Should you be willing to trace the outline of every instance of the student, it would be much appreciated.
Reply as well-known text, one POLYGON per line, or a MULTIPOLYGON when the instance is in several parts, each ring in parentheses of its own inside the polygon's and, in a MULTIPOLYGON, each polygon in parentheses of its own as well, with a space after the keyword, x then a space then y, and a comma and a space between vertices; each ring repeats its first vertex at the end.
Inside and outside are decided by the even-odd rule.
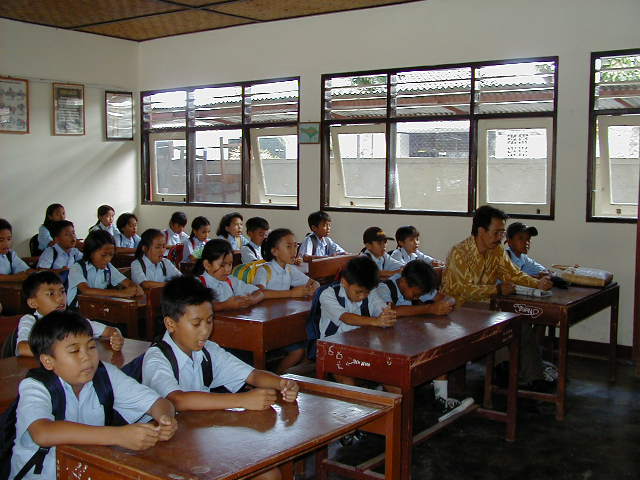
POLYGON ((156 392, 140 384, 113 365, 99 361, 91 324, 75 312, 51 312, 34 326, 29 341, 30 348, 41 365, 36 378, 26 378, 20 383, 17 409, 16 434, 11 461, 11 478, 15 477, 23 468, 28 469, 27 474, 33 469, 25 466, 39 449, 53 447, 46 453, 41 474, 33 474, 26 477, 47 480, 56 480, 55 449, 56 445, 115 445, 132 450, 142 450, 153 446, 159 441, 169 440, 177 429, 174 406, 167 400, 159 397, 156 392), (134 422, 147 413, 156 420, 157 425, 137 423, 121 426, 107 426, 108 413, 118 414, 126 422, 134 422), (101 384, 110 383, 113 394, 112 411, 104 404, 101 409, 98 391, 105 393, 101 384), (61 412, 56 412, 51 391, 58 392, 57 398, 63 398, 65 405, 61 412))
POLYGON ((107 231, 112 237, 118 232, 117 227, 113 225, 113 221, 115 216, 115 210, 111 206, 107 205, 101 205, 97 211, 97 215, 98 219, 96 223, 91 228, 90 226, 89 233, 96 230, 100 230, 107 231))
POLYGON ((362 251, 362 254, 372 259, 376 264, 380 271, 380 279, 385 280, 395 274, 400 272, 403 267, 402 263, 392 258, 386 251, 386 244, 388 240, 392 240, 392 238, 388 237, 382 229, 378 227, 368 227, 363 234, 363 242, 365 246, 362 251))
POLYGON ((507 229, 507 242, 508 246, 505 249, 511 261, 525 273, 533 277, 538 278, 549 275, 548 269, 527 255, 530 248, 531 237, 538 236, 538 231, 536 227, 526 225, 520 222, 512 222, 507 229))
POLYGON ((76 307, 78 293, 99 296, 109 296, 125 298, 130 298, 144 294, 143 290, 131 280, 127 278, 110 263, 115 253, 115 244, 113 238, 108 232, 101 230, 95 230, 88 235, 84 244, 84 258, 70 268, 69 276, 68 305, 76 307))
POLYGON ((183 257, 181 263, 194 262, 198 259, 192 254, 202 247, 209 239, 209 235, 211 231, 211 225, 208 219, 203 216, 196 216, 192 222, 191 227, 192 228, 190 236, 183 241, 184 248, 183 251, 183 257))
POLYGON ((177 211, 172 214, 169 223, 169 227, 162 232, 165 236, 165 243, 167 247, 182 244, 190 236, 184 232, 184 230, 187 224, 187 217, 184 212, 177 211))
POLYGON ((26 263, 17 255, 15 251, 11 249, 12 243, 12 227, 10 223, 4 219, 0 219, 0 282, 22 282, 32 271, 26 263))
POLYGON ((77 242, 73 223, 67 220, 63 220, 52 223, 50 230, 55 242, 54 244, 46 248, 39 257, 37 267, 42 269, 67 270, 73 265, 83 258, 83 254, 75 246, 77 242))
POLYGON ((51 231, 54 222, 60 221, 66 219, 66 214, 63 204, 55 203, 48 206, 45 213, 45 219, 43 223, 39 228, 37 239, 38 243, 38 249, 43 252, 47 247, 52 245, 54 237, 51 231))
POLYGON ((405 264, 413 260, 418 259, 422 260, 435 267, 440 267, 444 266, 444 263, 437 260, 430 256, 425 254, 419 250, 420 243, 419 238, 420 234, 414 226, 402 226, 397 229, 395 236, 397 244, 397 248, 391 253, 391 258, 405 264))
POLYGON ((312 232, 307 234, 300 246, 298 254, 304 261, 308 261, 314 258, 346 254, 346 251, 329 237, 332 222, 330 217, 326 212, 320 211, 309 214, 308 220, 308 224, 312 232))
MULTIPOLYGON (((15 356, 33 356, 29 343, 29 336, 35 324, 43 317, 54 311, 65 311, 67 307, 67 299, 66 292, 61 279, 56 273, 49 271, 41 271, 31 274, 25 281, 22 287, 23 293, 29 307, 34 310, 34 314, 26 314, 20 319, 17 330, 16 349, 15 356)), ((115 351, 121 350, 124 340, 119 330, 101 323, 89 320, 94 337, 99 337, 109 341, 111 349, 115 351)))
MULTIPOLYGON (((142 382, 172 402, 179 411, 191 411, 220 410, 230 408, 244 408, 250 410, 265 410, 275 403, 279 392, 285 402, 296 401, 299 387, 294 381, 282 378, 270 372, 254 369, 209 340, 212 331, 214 315, 212 305, 215 297, 214 293, 192 277, 179 277, 168 282, 164 289, 161 306, 166 331, 161 342, 162 347, 153 346, 145 353, 142 369, 142 382), (175 376, 172 366, 163 349, 176 360, 178 370, 175 376), (232 393, 212 393, 213 389, 223 386, 232 393), (246 383, 254 387, 249 391, 237 393, 246 383)), ((263 480, 281 478, 277 468, 252 478, 263 480)))
POLYGON ((246 245, 249 241, 246 237, 242 235, 243 225, 243 218, 241 214, 237 212, 233 212, 223 216, 221 219, 216 233, 218 237, 226 240, 231 244, 233 251, 239 251, 243 245, 246 245))
POLYGON ((142 235, 135 254, 135 258, 131 265, 131 273, 132 281, 144 288, 151 288, 164 286, 166 282, 172 278, 182 275, 171 261, 163 257, 166 248, 165 241, 165 235, 160 230, 154 229, 147 229, 142 235))
POLYGON ((240 248, 241 256, 241 260, 243 264, 259 260, 262 260, 261 247, 269 232, 269 224, 266 219, 259 217, 253 217, 247 220, 246 225, 247 234, 251 240, 240 248))
POLYGON ((118 253, 135 253, 137 247, 140 241, 140 237, 137 233, 138 218, 134 214, 130 213, 123 213, 118 218, 116 224, 118 231, 113 235, 118 253))

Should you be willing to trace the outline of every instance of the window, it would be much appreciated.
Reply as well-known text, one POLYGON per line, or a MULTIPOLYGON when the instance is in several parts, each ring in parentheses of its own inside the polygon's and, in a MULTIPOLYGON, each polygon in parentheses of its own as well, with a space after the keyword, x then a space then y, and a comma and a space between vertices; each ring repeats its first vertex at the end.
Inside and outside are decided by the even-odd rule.
POLYGON ((553 217, 553 168, 555 140, 557 57, 548 58, 356 73, 323 75, 323 209, 364 209, 400 212, 467 214, 478 204, 492 204, 515 215, 553 217))
POLYGON ((146 201, 221 205, 298 207, 298 148, 297 127, 299 119, 299 78, 213 86, 192 87, 142 93, 143 143, 143 156, 146 174, 143 184, 146 201))
POLYGON ((640 175, 640 50, 628 51, 592 53, 590 106, 589 155, 590 160, 589 177, 589 204, 588 219, 594 221, 612 221, 633 222, 637 218, 639 193, 638 186, 640 175))

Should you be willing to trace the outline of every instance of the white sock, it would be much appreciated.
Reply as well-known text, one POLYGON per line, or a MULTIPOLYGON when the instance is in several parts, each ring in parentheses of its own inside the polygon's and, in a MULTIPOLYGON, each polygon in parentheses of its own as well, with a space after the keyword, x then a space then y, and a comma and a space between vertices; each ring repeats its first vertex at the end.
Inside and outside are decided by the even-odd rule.
POLYGON ((448 397, 448 380, 433 380, 434 389, 435 397, 438 398, 442 398, 447 399, 448 397))

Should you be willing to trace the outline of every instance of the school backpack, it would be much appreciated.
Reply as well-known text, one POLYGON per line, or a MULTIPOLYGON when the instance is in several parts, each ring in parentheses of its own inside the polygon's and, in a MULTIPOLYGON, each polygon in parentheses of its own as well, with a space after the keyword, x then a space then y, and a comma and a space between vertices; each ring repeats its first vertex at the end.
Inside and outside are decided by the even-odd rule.
MULTIPOLYGON (((0 446, 0 480, 7 480, 11 472, 11 460, 16 434, 16 415, 19 396, 10 407, 0 415, 0 432, 2 439, 0 446)), ((114 401, 113 388, 104 363, 100 362, 93 379, 93 384, 100 403, 104 410, 105 426, 122 426, 128 423, 113 407, 114 401)), ((29 370, 25 378, 31 378, 42 383, 47 389, 51 398, 53 415, 56 421, 61 421, 65 419, 66 403, 66 398, 64 390, 58 376, 42 367, 29 370)), ((51 447, 40 447, 15 476, 13 480, 20 480, 34 468, 34 473, 38 475, 42 473, 44 461, 51 447)))
POLYGON ((38 256, 42 254, 42 250, 39 249, 38 236, 38 234, 36 234, 30 238, 29 243, 30 256, 34 257, 38 256))
MULTIPOLYGON (((140 265, 144 275, 146 276, 146 266, 142 258, 137 258, 136 260, 138 261, 140 265)), ((164 262, 161 258, 160 263, 163 275, 166 279, 167 273, 167 268, 164 262)))
POLYGON ((166 255, 167 259, 171 261, 176 267, 178 267, 183 255, 184 248, 184 244, 177 244, 170 247, 166 255))
POLYGON ((313 233, 309 233, 305 236, 311 239, 310 240, 312 244, 312 251, 311 255, 316 257, 319 243, 318 237, 313 233))
MULTIPOLYGON (((317 289, 313 297, 308 319, 307 318, 306 330, 308 342, 308 358, 312 360, 316 358, 316 351, 315 346, 316 342, 321 336, 320 327, 321 311, 320 296, 328 287, 334 290, 336 299, 343 308, 345 307, 345 298, 339 295, 340 287, 340 283, 336 282, 321 287, 317 289)), ((360 308, 360 315, 365 316, 370 316, 368 301, 368 297, 362 301, 360 308)), ((325 332, 325 336, 329 336, 335 334, 338 329, 338 325, 331 320, 325 332)))
POLYGON ((263 259, 243 264, 238 265, 233 268, 231 275, 232 275, 245 282, 252 285, 259 268, 264 268, 267 273, 267 282, 271 279, 272 273, 271 267, 269 266, 267 261, 263 259))

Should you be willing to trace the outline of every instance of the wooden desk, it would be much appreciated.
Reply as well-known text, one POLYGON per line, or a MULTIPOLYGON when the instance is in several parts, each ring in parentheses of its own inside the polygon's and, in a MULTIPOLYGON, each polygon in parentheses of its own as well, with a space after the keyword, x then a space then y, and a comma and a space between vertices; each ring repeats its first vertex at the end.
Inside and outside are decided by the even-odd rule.
MULTIPOLYGON (((29 369, 39 367, 39 362, 33 357, 11 357, 0 360, 0 380, 2 387, 0 390, 0 412, 6 410, 13 402, 17 398, 19 383, 25 376, 29 369)), ((111 350, 107 342, 102 341, 98 342, 98 351, 100 360, 104 362, 108 362, 120 367, 128 363, 146 351, 149 347, 151 343, 126 338, 122 350, 118 352, 111 350)))
POLYGON ((306 340, 306 323, 311 305, 311 297, 302 299, 273 299, 265 300, 250 308, 216 312, 214 322, 214 327, 210 338, 223 347, 251 351, 253 355, 254 367, 263 370, 266 366, 266 352, 298 342, 306 340))
POLYGON ((79 310, 82 315, 93 320, 102 321, 114 324, 122 324, 126 325, 126 336, 135 339, 141 339, 139 325, 141 320, 146 320, 146 296, 131 298, 103 297, 79 294, 78 297, 79 310))
POLYGON ((158 327, 162 317, 161 310, 161 301, 163 289, 165 287, 153 287, 155 288, 145 289, 147 299, 146 314, 146 330, 145 332, 147 340, 153 341, 159 331, 158 327))
POLYGON ((492 310, 515 312, 521 314, 525 322, 553 327, 552 334, 559 326, 558 375, 558 386, 556 394, 545 394, 537 392, 518 392, 521 396, 556 403, 556 418, 560 420, 564 419, 566 412, 566 395, 568 340, 569 327, 606 308, 611 307, 610 322, 609 376, 611 382, 615 382, 616 370, 616 357, 618 322, 619 285, 615 283, 604 288, 572 287, 565 289, 553 288, 553 296, 543 298, 515 295, 494 297, 491 301, 492 310))
POLYGON ((397 454, 399 450, 398 433, 400 396, 362 389, 356 389, 302 377, 289 376, 300 384, 301 392, 297 402, 290 404, 280 401, 272 408, 262 411, 230 412, 226 411, 184 412, 178 416, 178 429, 174 437, 145 451, 135 452, 113 447, 91 446, 61 446, 57 448, 57 477, 101 480, 132 479, 149 480, 168 479, 211 480, 249 478, 280 465, 286 479, 293 479, 292 462, 295 458, 323 447, 355 429, 368 429, 385 434, 388 460, 384 479, 398 479, 399 467, 397 454))
MULTIPOLYGON (((445 426, 458 418, 460 414, 436 425, 413 437, 414 388, 463 365, 468 361, 484 356, 506 345, 510 345, 510 361, 518 363, 520 321, 518 315, 461 308, 453 311, 447 316, 404 317, 392 328, 363 327, 346 333, 334 335, 317 342, 317 378, 324 378, 330 373, 348 376, 400 387, 402 394, 402 478, 406 480, 411 477, 411 452, 413 443, 427 439, 445 426)), ((510 441, 515 440, 516 422, 516 403, 517 367, 511 364, 507 412, 499 412, 472 407, 465 414, 473 410, 491 419, 506 422, 506 438, 510 441)), ((491 377, 485 379, 485 405, 490 404, 491 377)), ((375 464, 375 459, 366 463, 375 464)))
POLYGON ((131 266, 131 264, 135 258, 135 253, 116 253, 112 259, 111 264, 118 269, 123 268, 127 268, 131 266))
POLYGON ((5 340, 10 336, 17 327, 22 316, 23 315, 6 316, 2 315, 4 316, 0 316, 0 345, 3 345, 5 340))
POLYGON ((26 303, 22 290, 22 282, 0 282, 0 302, 2 305, 2 315, 15 315, 23 313, 29 313, 30 310, 26 303))
POLYGON ((358 255, 340 255, 336 256, 314 259, 307 263, 308 265, 308 276, 322 284, 330 283, 334 281, 337 275, 346 265, 349 261, 358 255))

